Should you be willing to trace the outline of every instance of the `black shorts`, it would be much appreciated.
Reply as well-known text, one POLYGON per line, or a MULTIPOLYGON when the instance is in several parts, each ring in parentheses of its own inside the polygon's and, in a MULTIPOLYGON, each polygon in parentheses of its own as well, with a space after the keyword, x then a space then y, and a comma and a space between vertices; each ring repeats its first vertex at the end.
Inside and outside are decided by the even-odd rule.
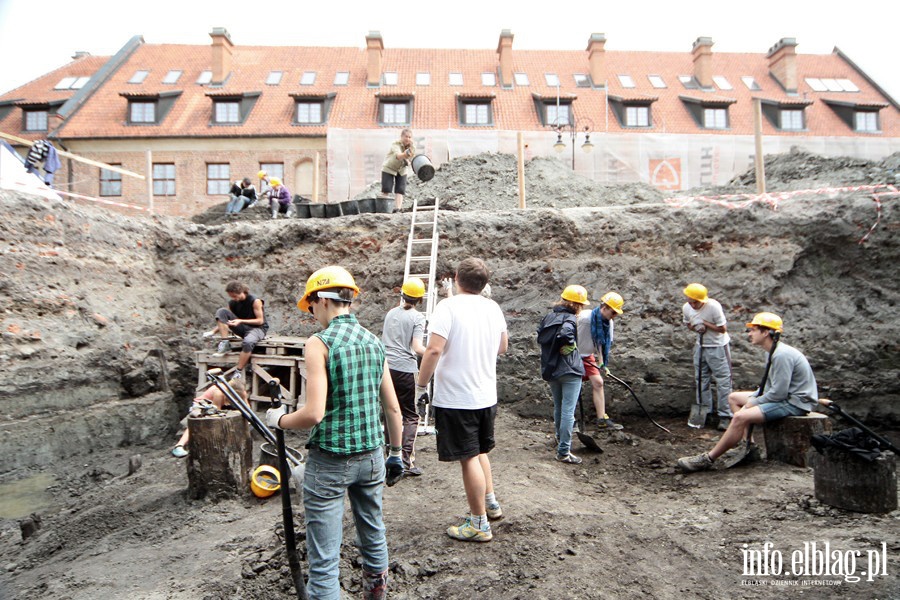
POLYGON ((437 430, 437 438, 436 442, 439 461, 449 462, 463 460, 487 453, 495 447, 494 432, 494 424, 497 408, 496 404, 488 408, 469 410, 434 407, 435 426, 437 430))
POLYGON ((407 177, 402 175, 392 175, 383 171, 382 174, 382 193, 387 194, 394 193, 404 195, 406 190, 407 177))

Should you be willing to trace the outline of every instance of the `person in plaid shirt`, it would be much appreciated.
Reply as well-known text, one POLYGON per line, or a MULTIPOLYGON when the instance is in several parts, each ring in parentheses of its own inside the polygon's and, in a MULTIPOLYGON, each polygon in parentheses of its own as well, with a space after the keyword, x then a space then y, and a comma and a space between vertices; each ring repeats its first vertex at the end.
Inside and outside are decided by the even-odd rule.
POLYGON ((331 266, 318 270, 310 276, 297 307, 311 313, 324 329, 307 340, 305 351, 307 374, 306 405, 289 414, 285 406, 267 411, 268 426, 286 429, 311 429, 303 485, 309 576, 307 587, 309 598, 340 599, 339 568, 344 494, 349 496, 359 540, 359 549, 362 556, 364 599, 385 598, 387 583, 388 554, 382 514, 382 493, 386 475, 388 485, 395 483, 403 474, 401 455, 401 412, 388 371, 384 347, 378 337, 362 327, 348 310, 359 290, 351 274, 341 267, 331 266), (383 409, 390 441, 389 458, 385 461, 382 447, 384 438, 380 418, 383 409))

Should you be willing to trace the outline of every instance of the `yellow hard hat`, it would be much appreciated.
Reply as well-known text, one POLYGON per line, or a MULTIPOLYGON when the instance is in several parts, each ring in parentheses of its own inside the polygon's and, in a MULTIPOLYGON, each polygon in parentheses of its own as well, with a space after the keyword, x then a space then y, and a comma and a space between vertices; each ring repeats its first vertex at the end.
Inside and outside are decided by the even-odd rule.
POLYGON ((624 301, 621 295, 611 291, 602 296, 600 302, 608 306, 618 314, 623 314, 623 309, 624 301))
POLYGON ((280 489, 280 473, 276 468, 270 465, 262 464, 253 471, 250 484, 253 494, 260 498, 266 498, 271 496, 280 489))
POLYGON ((583 286, 577 285, 570 285, 565 288, 561 294, 561 298, 568 301, 584 305, 589 305, 587 290, 583 286))
POLYGON ((697 301, 705 303, 708 297, 708 291, 706 287, 698 283, 692 283, 684 288, 683 292, 687 297, 697 301))
POLYGON ((422 298, 425 294, 425 285, 422 279, 415 277, 411 277, 405 281, 400 291, 405 295, 411 298, 422 298))
POLYGON ((338 266, 327 266, 316 271, 310 276, 307 282, 304 294, 297 303, 298 308, 305 313, 309 308, 309 296, 314 292, 327 289, 336 288, 349 288, 354 290, 354 298, 358 295, 359 291, 351 274, 345 268, 338 266))
POLYGON ((763 327, 774 330, 778 332, 783 332, 783 320, 776 314, 768 312, 762 312, 755 315, 750 323, 746 323, 746 327, 756 326, 763 327))
POLYGON ((261 170, 257 173, 257 177, 260 179, 263 179, 267 177, 267 173, 265 170, 261 170))
POLYGON ((274 186, 278 186, 282 185, 282 183, 280 179, 274 177, 270 179, 270 185, 274 186))

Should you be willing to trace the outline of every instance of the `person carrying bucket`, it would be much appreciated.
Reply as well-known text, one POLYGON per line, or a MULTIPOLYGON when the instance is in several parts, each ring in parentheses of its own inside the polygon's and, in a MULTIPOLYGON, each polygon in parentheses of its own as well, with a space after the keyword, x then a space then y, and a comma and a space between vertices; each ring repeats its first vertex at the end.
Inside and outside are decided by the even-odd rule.
POLYGON ((768 361, 760 388, 754 391, 741 391, 731 393, 728 399, 734 415, 726 431, 711 451, 694 456, 678 458, 677 465, 682 471, 691 472, 710 469, 717 458, 740 443, 748 434, 748 429, 755 424, 771 422, 790 416, 804 416, 816 406, 818 399, 817 384, 812 370, 806 357, 799 350, 779 342, 784 323, 778 315, 768 312, 762 312, 755 315, 750 323, 746 324, 750 343, 768 352, 768 361))
POLYGON ((348 494, 354 518, 362 566, 364 598, 385 598, 388 578, 388 552, 382 514, 383 483, 392 485, 404 475, 401 454, 401 413, 389 375, 384 347, 378 338, 360 325, 349 306, 360 291, 351 274, 340 266, 328 266, 314 272, 307 281, 304 293, 297 304, 301 311, 310 312, 323 329, 308 339, 305 349, 307 372, 307 404, 288 414, 285 405, 267 410, 266 423, 274 429, 310 429, 303 489, 309 572, 308 588, 309 598, 337 598, 341 594, 339 573, 344 496, 348 494), (382 411, 390 440, 389 458, 385 461, 383 450, 382 411))
POLYGON ((393 212, 400 212, 407 183, 407 177, 411 168, 409 161, 415 156, 416 152, 411 129, 405 127, 401 132, 399 139, 393 142, 383 162, 382 169, 381 191, 383 196, 389 197, 392 192, 395 196, 395 207, 393 212))
POLYGON ((544 316, 537 329, 537 340, 541 348, 541 376, 549 385, 554 405, 554 424, 557 443, 557 461, 572 464, 580 464, 583 460, 570 452, 575 419, 574 414, 580 394, 584 367, 577 349, 577 318, 585 306, 589 305, 585 288, 579 285, 569 285, 563 291, 550 313, 544 316))
POLYGON ((582 360, 584 369, 583 380, 591 383, 592 401, 596 411, 598 431, 610 431, 623 429, 622 425, 617 423, 610 418, 606 411, 605 389, 603 375, 609 373, 608 364, 613 339, 614 319, 623 312, 624 301, 620 295, 615 292, 609 292, 600 299, 600 305, 589 312, 583 310, 578 316, 577 324, 578 332, 578 350, 582 360), (601 363, 597 362, 596 354, 601 356, 601 363))

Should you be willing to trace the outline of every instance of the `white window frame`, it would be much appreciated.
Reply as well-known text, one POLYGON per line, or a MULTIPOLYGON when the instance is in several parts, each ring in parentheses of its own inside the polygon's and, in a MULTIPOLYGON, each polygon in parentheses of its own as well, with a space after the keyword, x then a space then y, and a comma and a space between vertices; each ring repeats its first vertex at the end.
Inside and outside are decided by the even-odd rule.
POLYGON ((468 102, 464 103, 463 124, 484 126, 491 125, 491 103, 487 101, 483 102, 468 102))
POLYGON ((416 77, 416 86, 431 86, 431 77, 430 72, 417 72, 416 77))
POLYGON ((271 86, 277 86, 281 83, 283 76, 283 71, 279 70, 273 70, 268 73, 265 84, 271 86))
POLYGON ((54 90, 65 90, 70 89, 77 79, 76 77, 65 77, 60 80, 54 88, 54 90))
POLYGON ((230 163, 207 163, 207 195, 213 195, 228 194, 232 185, 230 167, 230 163))
POLYGON ((647 76, 649 83, 650 81, 651 86, 657 89, 666 89, 667 85, 661 75, 649 75, 647 76))
POLYGON ((800 109, 791 108, 793 109, 780 109, 779 115, 780 129, 786 131, 802 131, 804 128, 804 111, 800 109))
POLYGON ((133 84, 140 84, 144 82, 150 72, 149 70, 138 69, 126 83, 133 84))
POLYGON ((201 85, 205 85, 209 84, 212 80, 212 70, 203 70, 199 75, 197 81, 196 79, 196 84, 201 85))
POLYGON ((167 72, 162 81, 163 84, 167 84, 169 85, 176 84, 179 80, 183 73, 183 70, 172 69, 167 72))
POLYGON ((854 114, 854 131, 866 133, 879 132, 879 113, 876 111, 868 111, 856 110, 854 114))
POLYGON ((650 119, 649 114, 650 110, 648 106, 638 105, 625 105, 625 127, 650 127, 650 119))
POLYGON ((545 107, 546 124, 550 126, 565 126, 571 124, 571 106, 567 103, 562 103, 557 106, 557 104, 548 102, 544 105, 545 107), (556 121, 561 116, 565 116, 565 120, 556 121))
POLYGON ((409 103, 405 101, 383 101, 381 107, 381 111, 382 123, 386 124, 399 125, 409 124, 409 103))
POLYGON ((448 78, 448 86, 464 86, 463 76, 462 72, 450 72, 448 78))
POLYGON ((152 165, 153 189, 153 196, 176 196, 176 172, 175 165, 171 163, 155 163, 152 165))
POLYGON ((514 79, 515 85, 523 87, 531 85, 528 77, 527 73, 521 72, 514 72, 514 79))
POLYGON ((717 75, 712 77, 713 81, 720 90, 733 90, 733 86, 725 76, 717 75))
POLYGON ((25 112, 25 131, 48 131, 48 110, 30 110, 25 112))
POLYGON ((728 112, 727 108, 717 107, 703 107, 703 127, 707 129, 728 129, 728 112))
POLYGON ((349 83, 349 79, 350 73, 347 71, 336 71, 333 85, 338 86, 347 86, 349 83))
POLYGON ((482 72, 481 75, 481 82, 483 87, 496 87, 496 74, 492 72, 482 72))
POLYGON ((556 73, 545 73, 544 76, 547 87, 558 87, 560 84, 560 79, 556 73))
POLYGON ((624 74, 618 74, 617 77, 622 88, 631 89, 636 87, 634 80, 630 75, 624 74))
POLYGON ((215 114, 214 122, 218 124, 235 124, 241 121, 240 101, 232 100, 223 100, 214 102, 215 114))
POLYGON ((748 90, 753 91, 760 91, 762 88, 753 76, 741 76, 741 80, 748 90))
POLYGON ((383 85, 396 86, 399 82, 399 76, 398 72, 390 71, 385 71, 382 78, 383 85))
POLYGON ((324 107, 324 103, 320 101, 298 101, 296 104, 296 119, 297 123, 306 124, 319 124, 323 123, 324 107))
MULTIPOLYGON (((122 196, 122 177, 121 173, 103 168, 100 168, 99 181, 99 196, 104 197, 113 197, 122 196)), ((121 167, 121 164, 113 164, 110 166, 117 166, 121 167)))
POLYGON ((156 123, 156 117, 157 101, 136 100, 129 103, 129 123, 150 124, 156 123))
POLYGON ((304 71, 302 75, 300 80, 299 85, 305 86, 314 85, 316 80, 317 73, 314 71, 304 71))

